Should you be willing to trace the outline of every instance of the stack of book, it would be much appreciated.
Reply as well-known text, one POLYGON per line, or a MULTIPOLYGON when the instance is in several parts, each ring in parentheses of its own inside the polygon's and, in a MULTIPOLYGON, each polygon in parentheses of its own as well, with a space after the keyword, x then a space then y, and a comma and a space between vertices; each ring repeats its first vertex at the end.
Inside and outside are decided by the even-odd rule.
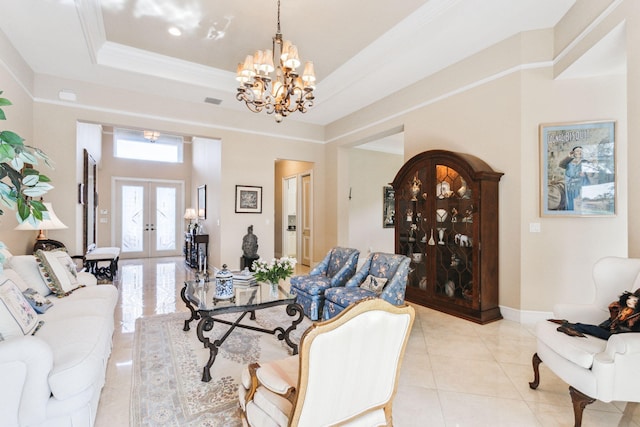
POLYGON ((233 285, 240 287, 248 287, 257 285, 257 281, 251 272, 246 269, 242 271, 233 271, 233 285))

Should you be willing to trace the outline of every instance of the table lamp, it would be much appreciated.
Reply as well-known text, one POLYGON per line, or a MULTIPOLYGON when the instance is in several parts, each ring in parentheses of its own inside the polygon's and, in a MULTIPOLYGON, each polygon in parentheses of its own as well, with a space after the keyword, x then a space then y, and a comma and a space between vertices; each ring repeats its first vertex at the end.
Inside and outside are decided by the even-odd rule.
POLYGON ((47 212, 43 212, 43 217, 48 215, 48 218, 38 221, 36 220, 35 226, 29 221, 25 221, 18 225, 14 230, 33 231, 39 231, 34 247, 34 252, 38 249, 46 249, 51 246, 56 247, 65 247, 62 243, 48 239, 43 231, 48 230, 64 229, 68 228, 57 216, 52 208, 52 204, 48 202, 44 202, 45 207, 47 208, 47 212))
POLYGON ((196 212, 194 208, 188 208, 185 210, 184 219, 190 220, 189 221, 189 223, 188 230, 191 231, 191 228, 192 220, 197 219, 197 217, 196 212))

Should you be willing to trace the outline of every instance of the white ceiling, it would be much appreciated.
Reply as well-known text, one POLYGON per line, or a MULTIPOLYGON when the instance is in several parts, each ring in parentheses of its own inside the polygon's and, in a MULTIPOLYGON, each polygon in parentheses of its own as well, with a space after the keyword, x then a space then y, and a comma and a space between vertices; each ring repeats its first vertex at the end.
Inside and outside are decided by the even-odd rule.
MULTIPOLYGON (((238 62, 257 49, 268 49, 276 29, 277 0, 0 0, 0 28, 35 73, 143 92, 160 93, 201 104, 206 96, 222 100, 220 107, 246 112, 246 108, 235 99, 236 88, 235 71, 238 62), (183 35, 179 37, 168 35, 169 26, 181 27, 183 35), (168 90, 176 84, 185 90, 168 90)), ((330 123, 519 32, 553 27, 576 0, 407 0, 391 2, 384 0, 281 0, 281 29, 284 37, 297 45, 302 60, 313 60, 318 78, 315 107, 307 114, 298 114, 287 119, 323 125, 330 123)))

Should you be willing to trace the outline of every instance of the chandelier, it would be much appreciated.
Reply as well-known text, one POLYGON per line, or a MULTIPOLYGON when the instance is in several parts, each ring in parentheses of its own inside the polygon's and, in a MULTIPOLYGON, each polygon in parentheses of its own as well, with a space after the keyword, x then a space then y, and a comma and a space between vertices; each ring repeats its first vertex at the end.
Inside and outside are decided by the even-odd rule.
POLYGON ((157 131, 145 130, 143 132, 143 137, 153 143, 156 142, 160 135, 161 134, 157 131))
POLYGON ((297 70, 301 63, 298 54, 297 47, 288 40, 283 40, 280 28, 280 0, 278 0, 277 31, 273 39, 271 50, 258 50, 252 55, 248 55, 243 63, 238 64, 237 74, 236 78, 240 83, 236 97, 240 101, 244 101, 247 107, 253 112, 258 113, 264 110, 268 114, 275 114, 276 122, 280 123, 283 118, 296 111, 304 113, 313 105, 314 98, 313 93, 316 78, 312 61, 306 63, 301 77, 297 70), (273 65, 277 57, 277 66, 273 65), (270 74, 275 71, 274 76, 270 74))

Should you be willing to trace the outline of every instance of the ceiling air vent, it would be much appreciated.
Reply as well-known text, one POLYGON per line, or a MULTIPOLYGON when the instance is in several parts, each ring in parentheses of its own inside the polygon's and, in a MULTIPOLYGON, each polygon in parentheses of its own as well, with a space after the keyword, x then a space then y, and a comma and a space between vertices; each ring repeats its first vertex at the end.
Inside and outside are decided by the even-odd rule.
POLYGON ((221 99, 218 99, 210 97, 206 97, 204 101, 207 103, 213 104, 216 105, 220 105, 222 101, 221 99))

